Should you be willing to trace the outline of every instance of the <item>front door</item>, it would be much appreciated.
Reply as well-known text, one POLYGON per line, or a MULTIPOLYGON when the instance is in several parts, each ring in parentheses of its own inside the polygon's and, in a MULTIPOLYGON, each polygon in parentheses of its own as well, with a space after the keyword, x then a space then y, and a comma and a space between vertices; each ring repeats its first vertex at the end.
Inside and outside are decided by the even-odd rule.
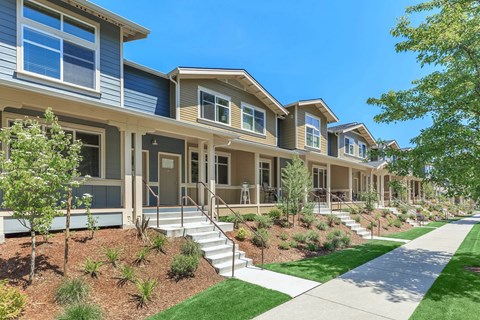
POLYGON ((180 157, 176 155, 168 154, 159 154, 159 187, 160 205, 179 205, 179 188, 180 184, 179 177, 180 170, 179 166, 180 162, 180 157))

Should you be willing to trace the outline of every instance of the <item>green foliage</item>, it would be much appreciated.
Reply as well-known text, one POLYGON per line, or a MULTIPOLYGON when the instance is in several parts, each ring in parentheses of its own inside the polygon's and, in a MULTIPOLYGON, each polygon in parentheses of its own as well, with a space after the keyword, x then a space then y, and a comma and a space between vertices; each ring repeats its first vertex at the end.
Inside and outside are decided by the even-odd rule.
POLYGON ((234 228, 237 229, 239 228, 239 224, 243 222, 244 220, 244 218, 238 213, 236 214, 232 213, 226 218, 226 222, 229 222, 234 224, 234 228))
POLYGON ((251 213, 249 214, 245 214, 242 216, 244 221, 255 221, 257 215, 255 213, 251 213))
POLYGON ((358 214, 354 214, 356 215, 351 215, 351 217, 356 223, 360 223, 361 219, 361 216, 358 214))
POLYGON ((390 210, 386 209, 383 209, 382 211, 382 215, 385 219, 387 217, 391 214, 390 210))
POLYGON ((84 303, 80 303, 67 307, 63 313, 56 320, 102 320, 102 311, 98 306, 84 303))
POLYGON ((184 278, 193 277, 199 265, 200 260, 199 256, 185 255, 180 254, 175 256, 172 262, 170 272, 170 276, 178 281, 184 278))
POLYGON ((293 235, 293 239, 297 242, 302 243, 306 243, 308 240, 307 234, 305 233, 296 233, 293 235))
POLYGON ((278 249, 284 250, 288 250, 290 249, 290 245, 289 242, 285 241, 281 241, 278 246, 280 248, 278 249))
MULTIPOLYGON (((388 184, 389 188, 391 188, 394 194, 396 194, 399 198, 400 199, 406 199, 407 195, 407 185, 405 181, 403 180, 390 180, 388 184)), ((396 198, 395 200, 398 202, 398 201, 396 198)))
POLYGON ((11 319, 17 319, 21 314, 26 304, 26 294, 22 293, 16 288, 12 287, 7 284, 8 280, 2 280, 0 283, 0 319, 10 320, 11 319))
POLYGON ((339 225, 341 222, 341 218, 334 214, 330 214, 328 215, 327 216, 327 222, 330 227, 333 227, 335 225, 339 225))
POLYGON ((194 240, 188 239, 182 244, 182 249, 181 251, 183 255, 189 256, 200 257, 202 254, 201 248, 199 243, 195 242, 194 240))
POLYGON ((394 220, 393 225, 398 228, 401 228, 402 226, 402 221, 398 218, 394 220))
POLYGON ((274 208, 269 211, 268 215, 271 219, 276 220, 281 219, 283 215, 281 210, 277 208, 274 208))
POLYGON ((133 267, 128 265, 124 265, 120 270, 120 274, 118 278, 118 283, 116 284, 120 287, 121 287, 130 282, 133 283, 136 277, 136 273, 134 268, 133 267))
POLYGON ((296 248, 298 247, 298 243, 294 240, 291 240, 289 243, 290 247, 292 248, 296 248))
POLYGON ((408 208, 404 206, 402 206, 401 209, 401 213, 403 214, 407 214, 408 212, 408 208))
POLYGON ((158 284, 157 280, 155 279, 148 279, 146 280, 137 280, 135 283, 137 289, 137 293, 136 296, 138 302, 137 307, 143 308, 144 307, 152 300, 154 292, 158 284))
POLYGON ((310 173, 307 167, 297 154, 295 154, 291 162, 288 163, 286 167, 282 169, 282 189, 285 200, 290 210, 293 210, 292 214, 297 214, 300 210, 300 204, 303 203, 305 198, 306 198, 312 187, 312 181, 310 173))
POLYGON ((253 235, 252 242, 255 246, 260 247, 268 248, 269 246, 269 240, 270 236, 267 230, 265 229, 257 229, 256 234, 253 235))
POLYGON ((236 238, 241 241, 244 241, 249 235, 249 233, 245 228, 241 227, 240 227, 237 234, 236 238))
POLYGON ((134 264, 139 265, 148 263, 148 255, 150 254, 151 250, 149 247, 143 247, 137 252, 136 257, 134 261, 134 264))
POLYGON ((100 269, 103 265, 102 261, 97 261, 89 257, 86 260, 82 267, 82 271, 86 274, 91 276, 93 278, 97 278, 100 273, 100 269))
POLYGON ((328 229, 328 225, 327 223, 323 221, 319 221, 316 226, 318 230, 324 231, 328 229))
POLYGON ((90 292, 90 288, 88 284, 81 278, 65 279, 56 290, 54 294, 54 301, 63 305, 79 303, 85 301, 85 300, 90 292))
POLYGON ((327 234, 327 238, 328 242, 324 243, 324 248, 327 250, 332 251, 349 246, 351 242, 351 238, 345 234, 345 233, 340 230, 335 230, 327 234))
POLYGON ((272 227, 273 223, 272 218, 271 218, 268 216, 258 215, 257 217, 256 215, 257 228, 262 229, 267 229, 271 227, 272 227))
POLYGON ((318 242, 319 238, 320 235, 316 232, 314 230, 310 230, 306 232, 306 235, 307 241, 316 242, 318 242))
POLYGON ((151 248, 158 253, 165 253, 165 248, 168 243, 168 241, 165 235, 160 233, 154 237, 152 241, 151 248))
POLYGON ((306 250, 312 251, 316 251, 318 250, 318 246, 314 243, 308 243, 306 247, 308 249, 306 250))
POLYGON ((316 218, 314 214, 303 214, 302 217, 302 221, 304 224, 306 228, 310 228, 316 220, 316 218))
POLYGON ((349 210, 350 214, 355 215, 360 213, 360 208, 356 207, 351 207, 349 210))
POLYGON ((409 214, 408 217, 408 218, 412 220, 416 220, 417 219, 417 215, 413 214, 409 214))
POLYGON ((280 239, 284 241, 288 240, 289 236, 288 233, 284 232, 282 232, 279 236, 280 239))
POLYGON ((376 190, 371 189, 370 191, 361 194, 361 200, 365 202, 365 210, 367 210, 367 212, 370 212, 374 210, 375 208, 375 203, 377 202, 378 196, 376 190))
POLYGON ((122 250, 119 248, 108 248, 106 249, 105 250, 105 255, 107 259, 107 260, 113 267, 117 267, 117 264, 120 258, 122 250))
POLYGON ((403 214, 398 215, 398 219, 402 222, 406 222, 408 218, 408 215, 406 214, 401 213, 403 214))
POLYGON ((395 226, 394 225, 395 219, 387 218, 387 223, 389 227, 395 226))

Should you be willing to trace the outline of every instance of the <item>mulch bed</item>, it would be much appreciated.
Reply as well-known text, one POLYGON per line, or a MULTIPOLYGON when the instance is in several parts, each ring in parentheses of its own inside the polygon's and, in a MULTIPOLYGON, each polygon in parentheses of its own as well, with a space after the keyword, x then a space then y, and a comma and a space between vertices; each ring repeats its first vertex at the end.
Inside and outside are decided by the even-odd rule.
POLYGON ((473 273, 475 273, 480 274, 480 267, 469 266, 465 266, 464 269, 473 273))
MULTIPOLYGON (((137 277, 141 279, 156 278, 158 283, 154 300, 145 308, 139 310, 133 296, 136 292, 135 284, 128 284, 121 288, 117 287, 117 277, 119 271, 107 263, 102 267, 100 276, 96 280, 82 274, 81 267, 88 256, 105 262, 104 248, 122 247, 122 258, 120 264, 131 264, 143 244, 140 240, 136 238, 135 230, 103 229, 96 232, 92 240, 87 239, 88 231, 77 231, 72 235, 70 246, 69 277, 82 277, 92 286, 89 301, 98 305, 103 309, 105 319, 142 319, 166 309, 202 291, 223 280, 203 258, 194 278, 184 279, 177 282, 169 278, 168 273, 173 257, 180 252, 183 239, 170 239, 165 254, 150 253, 148 264, 136 268, 137 277)), ((21 319, 38 320, 54 319, 63 308, 52 301, 56 287, 63 281, 64 233, 57 233, 46 243, 40 243, 37 249, 37 273, 33 285, 27 285, 30 256, 30 237, 9 238, 5 244, 0 245, 0 279, 9 279, 11 285, 23 288, 28 297, 28 303, 25 311, 21 319)), ((39 236, 36 243, 43 242, 39 236)))
MULTIPOLYGON (((282 227, 275 225, 268 229, 270 236, 270 246, 264 249, 264 263, 269 263, 295 261, 306 258, 325 255, 331 253, 322 248, 322 244, 326 242, 326 238, 328 233, 336 229, 340 229, 352 238, 351 246, 356 245, 366 242, 365 240, 342 224, 331 227, 325 231, 321 231, 316 228, 315 223, 308 229, 302 225, 298 225, 296 218, 294 227, 282 227), (304 233, 310 230, 315 230, 320 236, 317 244, 320 248, 318 251, 310 251, 305 248, 305 245, 299 243, 299 247, 286 250, 279 249, 279 244, 284 241, 280 239, 280 234, 285 233, 289 234, 288 242, 293 240, 293 235, 297 233, 304 233)), ((242 241, 235 240, 239 245, 240 249, 246 253, 246 257, 252 258, 255 264, 261 264, 261 249, 253 244, 250 237, 242 241)), ((228 234, 233 237, 236 237, 238 231, 234 230, 228 234)), ((256 222, 247 222, 249 226, 255 229, 256 222)), ((320 215, 317 221, 326 221, 326 217, 320 215)))
MULTIPOLYGON (((390 234, 406 231, 410 230, 412 227, 409 223, 403 222, 400 228, 393 226, 388 227, 388 219, 392 220, 396 220, 398 217, 393 214, 389 214, 385 217, 381 216, 379 220, 380 224, 380 236, 386 236, 390 234)), ((374 220, 377 224, 377 226, 373 228, 373 236, 379 236, 378 232, 379 230, 378 226, 378 222, 374 218, 376 213, 381 214, 381 210, 376 210, 371 214, 361 214, 360 224, 365 228, 369 227, 370 223, 369 221, 374 220)))

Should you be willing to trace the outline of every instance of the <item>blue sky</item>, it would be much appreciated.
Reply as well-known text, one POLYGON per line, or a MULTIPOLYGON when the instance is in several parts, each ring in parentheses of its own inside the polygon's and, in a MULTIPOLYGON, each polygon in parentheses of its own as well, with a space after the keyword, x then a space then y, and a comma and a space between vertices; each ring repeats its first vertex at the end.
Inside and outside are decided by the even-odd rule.
POLYGON ((366 104, 367 97, 377 97, 386 91, 410 88, 412 81, 426 74, 415 61, 415 56, 409 53, 396 53, 393 45, 398 41, 388 33, 399 16, 403 15, 406 6, 419 2, 414 0, 256 0, 232 1, 210 0, 134 0, 92 0, 96 3, 150 29, 152 34, 146 39, 125 44, 125 58, 164 72, 168 72, 178 66, 245 68, 273 95, 282 103, 286 104, 298 100, 322 97, 343 123, 355 121, 364 122, 376 138, 388 139, 395 138, 403 146, 408 146, 410 139, 418 134, 421 129, 430 124, 428 119, 395 124, 376 124, 372 117, 379 112, 378 108, 366 104))

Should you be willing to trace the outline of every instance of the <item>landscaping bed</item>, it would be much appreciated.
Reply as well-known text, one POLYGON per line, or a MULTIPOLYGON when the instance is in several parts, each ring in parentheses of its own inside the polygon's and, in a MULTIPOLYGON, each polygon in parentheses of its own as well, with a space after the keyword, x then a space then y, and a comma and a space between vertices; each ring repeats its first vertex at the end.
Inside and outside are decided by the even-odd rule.
POLYGON ((370 221, 374 221, 377 225, 373 227, 373 236, 386 236, 390 234, 395 233, 406 231, 411 229, 412 227, 410 224, 404 221, 400 221, 397 216, 391 213, 385 214, 381 210, 375 209, 371 214, 367 214, 363 213, 359 215, 361 216, 360 223, 361 225, 368 230, 370 229, 370 221), (397 222, 397 225, 395 225, 395 219, 401 223, 397 222), (380 229, 380 235, 377 233, 380 229))
MULTIPOLYGON (((142 240, 137 239, 135 230, 103 229, 96 232, 93 239, 88 239, 88 231, 74 231, 70 243, 69 277, 82 277, 91 288, 88 301, 101 307, 104 319, 141 319, 167 309, 223 280, 205 260, 201 259, 194 277, 181 280, 177 282, 169 277, 168 273, 174 256, 180 252, 184 239, 169 239, 164 253, 149 252, 147 264, 134 267, 137 277, 142 280, 156 279, 158 284, 151 302, 144 308, 138 308, 134 296, 137 292, 134 283, 128 283, 121 287, 117 287, 119 273, 118 269, 107 263, 104 251, 107 248, 121 248, 120 265, 132 265, 136 255, 143 246, 142 240), (82 267, 88 257, 104 262, 97 280, 82 273, 82 267)), ((63 272, 64 233, 56 233, 45 243, 38 237, 36 278, 32 285, 27 285, 30 254, 30 237, 8 238, 5 244, 0 245, 0 279, 8 279, 10 285, 23 289, 27 296, 27 305, 21 319, 37 320, 55 319, 63 307, 54 302, 54 291, 64 279, 63 272)), ((151 237, 157 234, 152 230, 151 237)))

